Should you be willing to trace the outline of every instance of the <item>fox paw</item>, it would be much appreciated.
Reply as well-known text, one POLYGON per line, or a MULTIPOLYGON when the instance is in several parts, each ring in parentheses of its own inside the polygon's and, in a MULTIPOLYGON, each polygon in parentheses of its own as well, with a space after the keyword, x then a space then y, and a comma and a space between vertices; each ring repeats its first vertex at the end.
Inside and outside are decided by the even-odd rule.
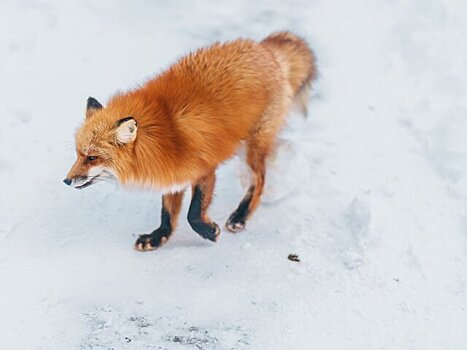
POLYGON ((221 231, 219 227, 216 223, 212 222, 195 221, 193 220, 191 221, 190 222, 191 226, 195 232, 196 232, 202 237, 211 241, 216 242, 219 236, 221 231))
POLYGON ((245 223, 241 222, 232 222, 228 221, 226 224, 226 226, 227 230, 233 233, 237 233, 244 230, 245 226, 245 223))
POLYGON ((151 251, 156 249, 162 246, 168 240, 167 236, 160 235, 162 236, 157 236, 150 234, 142 234, 144 235, 140 235, 135 244, 135 249, 142 252, 145 251, 151 251))
POLYGON ((213 223, 204 223, 198 227, 196 227, 198 234, 205 239, 207 239, 213 242, 216 242, 219 236, 221 231, 219 227, 216 223, 212 222, 213 223))
POLYGON ((245 221, 243 218, 239 217, 235 211, 229 218, 226 223, 225 226, 227 230, 233 233, 237 233, 245 229, 245 221))
POLYGON ((219 236, 221 231, 220 228, 217 224, 213 222, 210 226, 208 229, 201 233, 200 234, 202 237, 211 241, 216 242, 219 236))

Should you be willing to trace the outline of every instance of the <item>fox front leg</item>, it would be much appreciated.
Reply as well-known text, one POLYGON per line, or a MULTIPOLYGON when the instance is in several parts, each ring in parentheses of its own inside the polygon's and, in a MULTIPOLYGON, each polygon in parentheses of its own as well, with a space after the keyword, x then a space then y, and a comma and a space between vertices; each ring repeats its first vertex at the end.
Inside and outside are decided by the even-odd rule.
POLYGON ((161 222, 159 227, 151 233, 140 235, 135 244, 135 248, 139 251, 149 251, 154 250, 166 243, 169 238, 175 229, 183 198, 184 191, 181 192, 166 194, 162 196, 161 222))
POLYGON ((207 212, 209 206, 212 200, 213 193, 215 182, 215 172, 213 171, 199 180, 192 187, 192 198, 189 209, 188 216, 188 220, 193 230, 199 234, 202 237, 211 241, 215 242, 220 234, 220 227, 208 217, 207 212))

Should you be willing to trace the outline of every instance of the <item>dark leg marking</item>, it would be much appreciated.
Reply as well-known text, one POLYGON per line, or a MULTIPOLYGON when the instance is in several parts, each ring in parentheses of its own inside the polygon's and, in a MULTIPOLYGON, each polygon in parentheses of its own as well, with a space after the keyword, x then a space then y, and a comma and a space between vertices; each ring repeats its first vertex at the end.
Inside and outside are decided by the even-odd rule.
POLYGON ((211 241, 215 242, 220 233, 219 227, 216 223, 212 222, 208 222, 205 218, 205 209, 203 203, 205 200, 203 191, 201 185, 196 185, 193 190, 193 194, 188 213, 188 220, 191 227, 196 232, 202 237, 211 241))
POLYGON ((237 232, 244 229, 249 213, 250 215, 250 210, 249 210, 254 190, 254 186, 251 186, 245 196, 240 203, 236 210, 232 213, 227 221, 226 226, 229 231, 233 232, 237 232))
POLYGON ((171 216, 167 210, 163 205, 161 212, 161 222, 160 227, 155 230, 150 234, 146 234, 140 235, 135 244, 136 249, 142 251, 153 250, 163 245, 168 239, 172 233, 171 216))
POLYGON ((137 240, 135 244, 136 249, 142 251, 153 250, 159 247, 165 243, 175 229, 178 216, 183 200, 184 191, 167 194, 163 195, 162 199, 161 220, 160 227, 155 230, 150 234, 141 235, 137 240))

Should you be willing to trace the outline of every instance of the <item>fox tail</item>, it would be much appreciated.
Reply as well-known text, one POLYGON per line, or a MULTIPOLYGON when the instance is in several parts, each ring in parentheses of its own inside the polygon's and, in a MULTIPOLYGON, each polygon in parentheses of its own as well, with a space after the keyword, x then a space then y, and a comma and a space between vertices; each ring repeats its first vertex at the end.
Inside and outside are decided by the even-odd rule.
POLYGON ((315 80, 317 75, 316 60, 314 53, 305 40, 290 32, 278 32, 272 34, 263 40, 261 44, 267 47, 274 55, 282 70, 283 74, 287 77, 293 96, 293 104, 297 106, 305 117, 307 114, 307 105, 312 82, 315 80))

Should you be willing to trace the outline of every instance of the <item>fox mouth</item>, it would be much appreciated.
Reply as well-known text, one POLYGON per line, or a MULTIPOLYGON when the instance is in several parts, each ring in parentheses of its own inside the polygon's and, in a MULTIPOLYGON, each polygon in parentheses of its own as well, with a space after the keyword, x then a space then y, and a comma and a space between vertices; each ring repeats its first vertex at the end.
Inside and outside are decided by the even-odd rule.
POLYGON ((81 185, 75 186, 76 189, 83 189, 95 183, 95 181, 99 176, 101 174, 99 174, 93 177, 89 180, 83 184, 81 185))
POLYGON ((67 185, 73 188, 78 189, 83 189, 95 183, 100 182, 107 181, 112 182, 117 179, 112 170, 105 168, 100 167, 94 169, 86 175, 76 176, 72 178, 66 178, 63 182, 67 185))
POLYGON ((77 189, 83 189, 93 184, 94 182, 94 178, 85 183, 81 185, 74 187, 77 189))
POLYGON ((81 180, 79 185, 75 185, 74 188, 79 189, 83 189, 95 183, 99 182, 108 181, 110 182, 116 179, 115 175, 108 169, 103 168, 105 169, 102 170, 98 173, 93 176, 91 176, 81 180), (81 182, 86 181, 83 183, 81 182))
POLYGON ((81 190, 82 190, 82 189, 92 185, 95 182, 96 178, 100 175, 97 175, 95 176, 88 181, 81 185, 77 186, 74 187, 78 189, 81 190))

